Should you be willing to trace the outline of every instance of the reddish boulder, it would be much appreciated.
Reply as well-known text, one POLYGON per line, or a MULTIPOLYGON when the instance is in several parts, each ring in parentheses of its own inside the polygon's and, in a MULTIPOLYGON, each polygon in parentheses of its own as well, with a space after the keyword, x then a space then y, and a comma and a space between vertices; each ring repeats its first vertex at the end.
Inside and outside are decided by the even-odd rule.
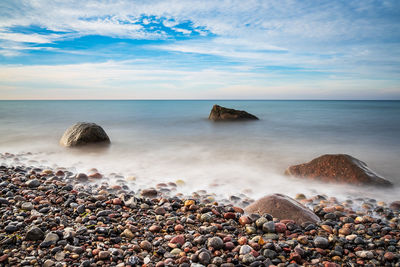
POLYGON ((218 105, 214 105, 210 113, 209 118, 210 120, 217 121, 223 121, 244 120, 257 120, 259 119, 255 116, 245 111, 238 110, 222 107, 218 105))
POLYGON ((391 186, 393 186, 391 182, 384 179, 369 169, 365 163, 349 155, 343 154, 327 154, 314 159, 310 162, 298 165, 290 166, 285 172, 286 175, 310 179, 327 182, 341 183, 345 183, 357 185, 391 186))
POLYGON ((319 217, 309 209, 300 203, 293 199, 287 196, 280 194, 272 194, 264 197, 256 201, 245 208, 245 212, 249 214, 254 213, 265 214, 267 213, 278 219, 283 220, 287 219, 292 220, 298 224, 309 222, 316 223, 320 221, 319 217))

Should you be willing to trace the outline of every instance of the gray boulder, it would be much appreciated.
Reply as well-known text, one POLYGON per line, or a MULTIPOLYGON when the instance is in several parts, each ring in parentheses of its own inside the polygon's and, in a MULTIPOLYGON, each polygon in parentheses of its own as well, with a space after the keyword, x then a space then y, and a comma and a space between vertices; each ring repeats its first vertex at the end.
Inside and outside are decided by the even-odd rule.
POLYGON ((255 116, 245 111, 238 110, 222 107, 218 105, 214 105, 210 113, 209 118, 210 120, 217 121, 225 121, 246 120, 257 120, 259 119, 255 116))
POLYGON ((109 144, 110 140, 108 136, 102 127, 94 123, 79 122, 67 129, 60 140, 60 144, 64 146, 69 147, 81 146, 89 144, 109 144))

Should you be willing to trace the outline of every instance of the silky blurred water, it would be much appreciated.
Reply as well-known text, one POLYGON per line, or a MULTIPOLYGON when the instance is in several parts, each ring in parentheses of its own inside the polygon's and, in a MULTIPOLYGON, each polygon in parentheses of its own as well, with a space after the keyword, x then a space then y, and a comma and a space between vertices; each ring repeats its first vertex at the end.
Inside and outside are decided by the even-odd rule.
POLYGON ((0 101, 0 153, 13 153, 30 152, 34 154, 20 159, 27 164, 30 159, 49 166, 73 167, 78 171, 85 171, 94 167, 105 173, 113 172, 137 177, 137 183, 144 185, 181 179, 186 182, 186 190, 206 189, 215 192, 230 194, 246 191, 253 198, 269 193, 277 192, 292 195, 298 192, 311 193, 323 193, 335 196, 362 195, 386 200, 399 199, 400 127, 400 101, 209 101, 202 101, 0 101), (283 176, 284 169, 291 165, 309 161, 317 156, 328 153, 347 153, 367 163, 370 168, 397 185, 394 189, 385 190, 345 186, 325 185, 283 176), (64 131, 71 125, 79 121, 94 122, 102 126, 110 137, 112 144, 108 149, 97 151, 82 149, 67 149, 59 146, 58 142, 64 131), (207 119, 213 104, 247 111, 259 117, 260 121, 215 123, 207 119))

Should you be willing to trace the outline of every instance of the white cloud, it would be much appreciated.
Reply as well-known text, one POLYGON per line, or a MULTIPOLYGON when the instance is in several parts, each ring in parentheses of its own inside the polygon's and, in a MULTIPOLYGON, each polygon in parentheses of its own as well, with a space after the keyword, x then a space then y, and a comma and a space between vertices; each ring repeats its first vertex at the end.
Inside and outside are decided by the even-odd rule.
POLYGON ((4 40, 22 43, 30 43, 43 44, 50 43, 58 37, 60 36, 54 34, 50 35, 30 34, 16 33, 0 32, 0 39, 4 39, 4 40))
POLYGON ((174 27, 172 28, 170 28, 177 32, 184 33, 182 34, 188 35, 192 33, 192 31, 190 30, 183 29, 174 27))

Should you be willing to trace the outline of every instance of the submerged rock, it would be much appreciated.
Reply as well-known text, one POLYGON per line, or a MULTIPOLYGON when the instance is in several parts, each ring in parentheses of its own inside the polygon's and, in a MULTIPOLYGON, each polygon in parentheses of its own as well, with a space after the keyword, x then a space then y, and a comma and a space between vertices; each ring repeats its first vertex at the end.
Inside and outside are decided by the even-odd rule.
POLYGON ((298 224, 309 222, 315 223, 320 221, 319 217, 313 212, 295 200, 287 196, 280 194, 272 194, 264 197, 256 201, 244 209, 246 213, 250 213, 269 214, 278 219, 283 220, 287 219, 292 220, 298 224))
POLYGON ((60 140, 60 144, 64 146, 69 147, 80 146, 90 144, 99 144, 97 143, 109 144, 110 140, 108 136, 102 127, 94 123, 79 122, 67 129, 60 140))
POLYGON ((210 120, 217 121, 222 121, 243 120, 257 120, 259 119, 255 116, 245 111, 238 110, 226 108, 218 105, 214 105, 210 113, 209 118, 210 120))
POLYGON ((285 174, 298 177, 311 179, 328 182, 345 183, 359 185, 391 186, 393 186, 391 182, 384 179, 369 169, 365 163, 349 155, 343 154, 332 155, 328 154, 319 157, 307 163, 291 166, 285 171, 285 174))

